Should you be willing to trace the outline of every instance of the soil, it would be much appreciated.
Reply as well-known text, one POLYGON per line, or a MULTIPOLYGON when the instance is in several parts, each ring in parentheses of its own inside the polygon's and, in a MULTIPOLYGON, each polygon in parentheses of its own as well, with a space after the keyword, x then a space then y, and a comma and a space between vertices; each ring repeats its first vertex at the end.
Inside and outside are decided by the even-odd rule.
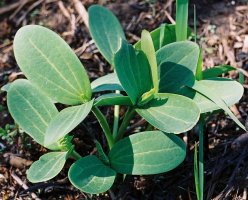
MULTIPOLYGON (((6 93, 1 91, 0 96, 0 151, 0 199, 4 200, 11 199, 63 199, 68 200, 83 199, 162 200, 191 200, 196 199, 193 167, 194 145, 198 142, 197 127, 183 137, 187 141, 188 151, 185 161, 177 168, 167 173, 151 176, 127 176, 124 182, 119 181, 116 187, 104 194, 91 196, 80 192, 71 186, 67 178, 67 172, 72 161, 68 161, 62 172, 55 178, 47 182, 39 184, 31 184, 26 178, 26 171, 32 162, 36 160, 47 151, 19 129, 9 114, 6 102, 6 93)), ((53 30, 63 37, 76 53, 87 70, 91 81, 113 71, 99 53, 90 37, 83 20, 75 9, 74 1, 44 0, 0 0, 0 87, 19 78, 24 77, 15 61, 13 53, 13 39, 16 32, 20 27, 29 24, 40 24, 53 30)), ((190 2, 189 25, 193 28, 193 5, 196 5, 198 41, 203 50, 204 62, 204 68, 208 68, 222 64, 228 64, 237 67, 239 71, 224 75, 238 80, 241 70, 244 75, 244 82, 245 94, 239 103, 231 108, 241 121, 248 125, 247 115, 248 107, 247 103, 248 97, 247 91, 248 85, 247 81, 248 59, 248 5, 247 0, 204 0, 200 1, 193 0, 190 2)), ((212 115, 204 129, 205 141, 205 184, 204 199, 221 199, 228 200, 247 199, 248 176, 248 143, 247 136, 223 112, 212 115)), ((171 23, 175 17, 175 0, 146 0, 142 1, 134 0, 127 1, 121 0, 80 0, 86 8, 93 4, 101 4, 113 11, 121 22, 129 42, 133 43, 138 40, 143 29, 152 30, 162 23, 171 23)), ((91 114, 74 132, 74 141, 78 151, 81 155, 94 154, 96 150, 92 139, 96 138, 106 145, 100 126, 91 114)), ((140 120, 137 116, 131 124, 128 135, 137 130, 142 130, 143 126, 136 122, 140 120)), ((113 108, 107 108, 103 110, 110 123, 113 121, 113 108)), ((123 116, 124 107, 120 112, 123 116)))

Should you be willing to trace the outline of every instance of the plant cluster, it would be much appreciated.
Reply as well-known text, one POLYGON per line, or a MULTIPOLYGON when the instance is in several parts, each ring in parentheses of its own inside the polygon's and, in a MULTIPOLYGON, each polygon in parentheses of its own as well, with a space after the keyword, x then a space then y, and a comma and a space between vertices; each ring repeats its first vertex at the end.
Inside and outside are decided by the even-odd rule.
POLYGON ((89 10, 89 31, 97 47, 103 56, 114 68, 115 72, 99 78, 91 83, 83 66, 69 46, 56 34, 50 30, 41 26, 29 25, 22 28, 17 32, 14 41, 14 52, 17 63, 27 78, 14 81, 8 89, 7 100, 9 110, 12 116, 19 126, 37 142, 51 151, 32 164, 27 173, 28 180, 34 183, 46 181, 55 177, 62 169, 67 159, 71 157, 76 160, 70 167, 68 175, 70 181, 75 187, 84 192, 94 194, 105 192, 111 188, 118 174, 142 175, 163 173, 173 169, 183 162, 186 154, 186 145, 178 135, 192 129, 198 122, 202 114, 222 109, 242 128, 245 129, 228 107, 239 101, 243 94, 243 86, 234 80, 217 77, 223 73, 234 69, 227 66, 220 66, 202 72, 202 60, 201 51, 197 43, 186 40, 191 34, 184 16, 186 11, 185 4, 177 5, 177 25, 164 24, 151 32, 143 30, 140 41, 133 45, 128 43, 120 24, 116 18, 109 10, 97 5, 91 6, 89 10), (108 145, 108 150, 104 151, 100 141, 96 141, 97 154, 81 157, 75 150, 70 132, 81 123, 92 110, 102 128, 108 145), (100 110, 100 106, 117 106, 125 106, 127 110, 119 127, 112 132, 105 117, 100 110), (156 130, 136 133, 125 137, 125 130, 136 113, 141 116, 156 130), (66 108, 59 112, 54 103, 66 104, 66 108), (94 98, 95 94, 104 92, 100 97, 94 98))

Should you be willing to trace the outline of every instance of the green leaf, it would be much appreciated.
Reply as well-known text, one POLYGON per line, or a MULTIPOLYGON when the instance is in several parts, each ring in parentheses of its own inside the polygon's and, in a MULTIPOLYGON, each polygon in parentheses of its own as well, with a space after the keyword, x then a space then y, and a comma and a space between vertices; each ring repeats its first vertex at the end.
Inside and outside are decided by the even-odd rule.
POLYGON ((189 130, 194 127, 198 120, 200 115, 200 111, 198 107, 195 102, 188 98, 183 96, 174 94, 161 93, 154 96, 156 97, 148 103, 146 107, 136 109, 139 115, 140 115, 147 121, 152 125, 162 131, 169 133, 174 133, 178 134, 189 130))
MULTIPOLYGON (((55 106, 48 97, 47 97, 36 88, 27 80, 19 79, 12 83, 7 94, 7 102, 10 113, 13 118, 19 126, 37 142, 44 146, 45 133, 49 123, 58 113, 58 112, 55 106)), ((57 149, 57 146, 50 146, 49 149, 57 149)))
POLYGON ((80 104, 91 99, 91 91, 89 79, 85 70, 80 61, 65 41, 52 31, 41 26, 33 25, 28 25, 18 30, 14 40, 14 51, 15 57, 19 66, 27 78, 41 90, 45 92, 51 98, 58 102, 71 105, 80 104))
POLYGON ((176 0, 176 35, 177 41, 182 41, 187 40, 187 36, 188 18, 188 0, 176 0))
POLYGON ((122 28, 118 20, 113 14, 112 12, 105 8, 101 6, 97 5, 94 5, 89 8, 89 30, 92 37, 97 47, 106 60, 112 65, 113 63, 113 57, 116 51, 119 49, 120 45, 121 39, 125 40, 126 39, 122 28))
POLYGON ((87 193, 94 194, 102 193, 110 189, 114 182, 116 176, 116 172, 102 163, 96 156, 91 155, 82 158, 78 160, 73 164, 69 170, 69 174, 68 174, 70 182, 77 188, 82 191, 87 193))
MULTIPOLYGON (((176 42, 176 30, 175 25, 170 24, 166 24, 165 23, 164 28, 162 24, 162 26, 154 30, 150 33, 152 38, 153 43, 155 50, 156 51, 160 49, 162 47, 166 45, 171 43, 176 42), (163 39, 160 38, 162 37, 163 39)), ((134 45, 136 50, 141 50, 141 40, 140 40, 134 45)), ((187 36, 188 38, 191 34, 191 30, 188 26, 187 32, 187 36)))
POLYGON ((176 42, 165 46, 157 51, 157 57, 159 76, 160 81, 159 82, 159 92, 164 93, 175 93, 179 91, 183 86, 188 85, 193 85, 195 79, 194 75, 196 71, 199 55, 199 49, 198 45, 192 42, 187 41, 185 42, 176 42))
POLYGON ((214 78, 226 73, 229 73, 227 72, 235 70, 237 69, 233 67, 228 65, 219 65, 221 66, 216 66, 212 68, 207 69, 204 71, 203 72, 203 79, 205 79, 214 78))
POLYGON ((136 103, 141 96, 146 92, 147 92, 153 88, 152 79, 150 68, 150 66, 147 59, 145 55, 142 51, 135 51, 135 50, 132 45, 128 44, 127 42, 123 40, 122 43, 120 50, 115 54, 114 61, 116 69, 116 72, 121 83, 126 92, 130 98, 133 104, 137 104, 136 103))
POLYGON ((49 124, 47 129, 46 132, 45 139, 45 143, 46 145, 50 145, 52 143, 59 141, 59 139, 61 139, 70 132, 80 123, 85 119, 91 110, 94 100, 91 100, 91 101, 81 105, 69 107, 64 109, 54 118, 52 120, 49 124))
POLYGON ((149 32, 145 30, 142 31, 141 42, 141 48, 143 52, 144 52, 147 58, 150 65, 152 77, 153 83, 154 88, 156 93, 158 92, 158 70, 156 58, 155 51, 152 40, 151 36, 149 32))
POLYGON ((166 172, 171 170, 178 166, 184 159, 186 154, 186 145, 180 138, 173 134, 165 134, 160 131, 146 131, 148 132, 143 132, 132 135, 121 140, 114 145, 109 154, 109 156, 111 167, 119 173, 126 174, 138 175, 155 174, 166 172))
POLYGON ((95 100, 94 106, 104 106, 109 105, 107 106, 112 105, 126 105, 131 106, 133 105, 129 97, 128 96, 124 96, 120 94, 114 93, 109 93, 111 94, 106 94, 99 97, 95 100))
POLYGON ((109 161, 108 157, 105 153, 100 143, 96 140, 95 142, 96 144, 98 158, 106 165, 109 165, 109 161))
MULTIPOLYGON (((241 98, 243 95, 244 89, 242 85, 236 81, 230 79, 224 78, 214 78, 212 79, 204 80, 200 80, 201 84, 205 85, 212 93, 218 94, 218 96, 228 105, 226 106, 231 106, 238 102, 241 98)), ((207 98, 203 95, 199 93, 194 91, 193 89, 185 87, 181 92, 181 94, 190 98, 197 104, 201 111, 201 113, 211 112, 215 110, 221 109, 219 106, 208 98, 207 98)))
POLYGON ((30 182, 34 183, 43 182, 51 179, 58 175, 59 173, 63 168, 67 158, 67 152, 50 152, 40 157, 39 160, 34 162, 28 170, 27 173, 27 177, 30 182))
POLYGON ((198 81, 203 79, 203 70, 202 72, 203 62, 202 54, 202 50, 201 48, 199 55, 198 63, 197 64, 196 75, 195 76, 197 81, 198 79, 198 81))
POLYGON ((94 93, 99 92, 111 90, 110 91, 118 90, 123 91, 123 89, 116 73, 110 73, 110 74, 103 76, 95 80, 91 83, 91 87, 94 93))
POLYGON ((200 81, 196 81, 193 87, 191 88, 200 93, 212 101, 216 104, 228 114, 237 125, 245 131, 246 131, 246 128, 244 126, 237 118, 228 107, 224 100, 217 94, 212 91, 208 86, 204 85, 204 82, 200 81))

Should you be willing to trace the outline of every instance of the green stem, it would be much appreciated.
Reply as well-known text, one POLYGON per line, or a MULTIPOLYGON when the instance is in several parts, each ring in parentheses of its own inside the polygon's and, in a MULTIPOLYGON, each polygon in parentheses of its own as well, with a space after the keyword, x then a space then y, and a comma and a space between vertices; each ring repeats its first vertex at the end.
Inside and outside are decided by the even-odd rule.
POLYGON ((135 109, 133 107, 129 107, 125 115, 121 125, 118 132, 116 137, 114 139, 115 143, 116 142, 123 138, 125 131, 130 122, 130 121, 133 117, 135 113, 135 109))
POLYGON ((73 159, 77 160, 81 158, 82 158, 81 155, 74 150, 73 150, 70 155, 73 159))
POLYGON ((95 105, 92 109, 93 112, 102 128, 104 133, 107 140, 108 146, 110 150, 112 148, 114 144, 114 140, 110 130, 109 126, 105 117, 99 109, 98 109, 95 105))
MULTIPOLYGON (((117 136, 119 123, 119 117, 120 107, 119 105, 115 105, 114 108, 114 117, 113 132, 113 137, 115 138, 117 136)), ((120 90, 119 92, 117 89, 116 94, 120 94, 120 90)))
POLYGON ((204 116, 201 116, 199 122, 199 183, 200 189, 199 187, 200 191, 200 200, 203 200, 204 186, 204 137, 203 133, 204 121, 204 116))

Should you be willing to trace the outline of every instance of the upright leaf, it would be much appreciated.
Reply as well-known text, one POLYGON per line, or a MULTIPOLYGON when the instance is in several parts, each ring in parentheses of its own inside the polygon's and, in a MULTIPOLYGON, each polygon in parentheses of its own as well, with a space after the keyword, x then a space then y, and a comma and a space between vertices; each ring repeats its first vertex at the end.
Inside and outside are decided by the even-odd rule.
POLYGON ((91 100, 91 101, 81 105, 69 107, 64 109, 50 122, 46 131, 45 140, 45 145, 49 145, 52 143, 56 142, 60 139, 62 138, 75 128, 75 127, 85 119, 91 110, 94 100, 91 100))
POLYGON ((187 36, 188 18, 188 0, 176 0, 176 35, 177 41, 182 41, 187 40, 187 36))
POLYGON ((34 162, 31 166, 27 172, 27 177, 30 182, 34 183, 43 182, 51 179, 58 175, 59 173, 63 168, 66 161, 67 156, 67 152, 50 152, 40 157, 39 160, 34 162))
MULTIPOLYGON (((47 97, 36 88, 27 80, 19 79, 12 83, 8 91, 7 96, 7 102, 9 110, 11 115, 20 127, 35 140, 35 141, 44 146, 45 133, 49 123, 58 113, 58 112, 55 106, 48 97, 47 97)), ((51 149, 58 148, 55 146, 50 146, 51 149)))
POLYGON ((116 172, 107 166, 102 163, 96 156, 91 155, 82 158, 76 161, 71 167, 68 174, 70 182, 77 188, 82 191, 88 193, 92 194, 96 194, 104 192, 108 190, 113 184, 115 179, 116 173, 116 172))
POLYGON ((151 36, 149 32, 145 30, 142 31, 141 42, 141 48, 142 50, 145 54, 147 58, 150 65, 152 77, 153 83, 155 90, 155 92, 158 92, 158 70, 156 58, 155 51, 152 40, 151 36))
POLYGON ((197 65, 196 73, 195 78, 196 76, 196 80, 198 80, 198 81, 203 79, 203 73, 202 69, 203 65, 202 50, 200 50, 199 57, 197 65))
POLYGON ((101 6, 97 5, 94 5, 89 8, 89 30, 92 37, 95 42, 96 45, 101 53, 108 62, 112 65, 113 63, 113 58, 114 54, 119 48, 121 39, 125 40, 125 36, 121 26, 118 20, 112 13, 112 12, 105 8, 101 6))
POLYGON ((147 132, 143 132, 132 135, 121 140, 114 145, 109 154, 109 156, 111 167, 119 173, 126 174, 139 175, 154 174, 166 172, 171 170, 178 166, 184 159, 186 154, 186 145, 180 138, 173 134, 166 134, 160 131, 151 131, 147 132))
POLYGON ((147 59, 145 55, 142 51, 135 51, 135 50, 132 45, 130 45, 125 41, 123 39, 122 44, 120 50, 115 54, 114 61, 116 69, 116 72, 121 83, 126 92, 130 98, 133 104, 135 104, 142 95, 146 92, 147 92, 153 88, 152 78, 150 68, 150 66, 147 59))
POLYGON ((199 55, 199 49, 198 45, 192 42, 187 41, 185 42, 176 42, 165 46, 157 51, 157 57, 159 76, 159 92, 164 93, 175 93, 179 91, 183 86, 188 85, 193 85, 195 79, 194 75, 196 71, 199 55))
MULTIPOLYGON (((212 93, 217 94, 218 94, 219 98, 223 99, 223 101, 228 105, 226 106, 231 106, 238 102, 241 98, 243 95, 244 89, 242 85, 236 81, 230 79, 224 78, 213 78, 211 79, 203 80, 199 81, 208 88, 212 93)), ((193 89, 185 87, 184 89, 180 91, 181 94, 190 98, 197 104, 201 111, 201 113, 211 112, 215 110, 221 109, 218 105, 200 93, 193 90, 193 89)))
POLYGON ((99 92, 111 90, 118 90, 123 91, 123 89, 119 81, 118 77, 116 73, 110 73, 110 74, 100 77, 92 82, 91 85, 91 87, 94 93, 99 92))
MULTIPOLYGON (((164 46, 171 43, 176 42, 176 26, 173 24, 166 24, 163 26, 159 27, 151 32, 150 32, 155 50, 156 51, 158 50, 164 46), (161 39, 161 36, 163 36, 163 39, 161 39)), ((141 40, 139 40, 134 46, 136 50, 141 50, 141 40)), ((187 39, 191 34, 191 30, 188 26, 187 31, 187 39)))
POLYGON ((152 125, 162 131, 169 133, 174 133, 178 134, 190 130, 196 124, 198 120, 200 115, 200 111, 197 105, 190 99, 186 97, 180 95, 166 93, 162 93, 155 95, 155 98, 148 103, 145 107, 135 109, 139 114, 152 125))
POLYGON ((35 25, 28 25, 18 30, 14 40, 14 49, 15 57, 19 66, 27 78, 41 90, 45 92, 51 98, 58 102, 71 105, 80 104, 91 99, 91 91, 89 79, 85 70, 78 58, 65 41, 52 31, 41 26, 35 25))
POLYGON ((244 126, 237 118, 228 107, 224 100, 219 97, 218 94, 213 93, 210 89, 203 84, 202 83, 204 82, 198 81, 197 80, 192 88, 196 91, 200 93, 212 101, 216 104, 228 114, 233 120, 237 125, 245 131, 246 131, 246 128, 244 126))

